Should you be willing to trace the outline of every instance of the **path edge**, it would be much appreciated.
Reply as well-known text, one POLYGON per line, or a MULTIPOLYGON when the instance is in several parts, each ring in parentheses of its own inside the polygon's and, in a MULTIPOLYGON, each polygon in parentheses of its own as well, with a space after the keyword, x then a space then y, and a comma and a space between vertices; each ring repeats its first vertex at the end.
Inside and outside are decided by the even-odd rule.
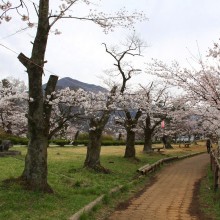
MULTIPOLYGON (((202 151, 204 152, 200 152, 188 154, 187 155, 170 157, 165 158, 161 159, 147 167, 147 170, 145 171, 139 171, 140 169, 139 167, 138 171, 140 172, 140 176, 145 175, 150 172, 155 171, 164 163, 166 163, 177 160, 180 160, 191 157, 206 153, 206 152, 202 151)), ((68 219, 71 220, 79 220, 82 214, 87 213, 89 213, 97 204, 101 203, 103 199, 106 194, 103 194, 97 198, 82 208, 68 219)), ((109 194, 120 191, 123 187, 123 185, 121 185, 119 186, 114 188, 109 191, 109 194)), ((133 181, 129 182, 132 183, 133 181)))

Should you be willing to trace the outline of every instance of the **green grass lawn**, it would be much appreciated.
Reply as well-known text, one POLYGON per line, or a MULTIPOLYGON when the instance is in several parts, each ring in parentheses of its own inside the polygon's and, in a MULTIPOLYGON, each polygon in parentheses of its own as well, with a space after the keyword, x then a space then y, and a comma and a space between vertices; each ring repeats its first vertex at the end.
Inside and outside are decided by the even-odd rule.
MULTIPOLYGON (((128 196, 131 195, 128 191, 134 191, 139 189, 139 183, 143 185, 148 181, 148 177, 141 178, 143 180, 137 180, 132 186, 128 183, 135 180, 137 176, 137 169, 146 164, 151 164, 162 158, 166 157, 192 153, 205 150, 204 146, 200 146, 192 147, 188 149, 176 147, 171 150, 166 150, 161 153, 156 152, 149 154, 142 154, 143 146, 136 146, 136 154, 139 161, 122 158, 124 157, 125 146, 108 146, 102 147, 101 156, 101 164, 106 168, 111 169, 111 174, 96 173, 83 168, 83 164, 86 156, 86 147, 61 147, 53 146, 48 148, 48 181, 54 190, 54 194, 45 194, 23 190, 20 186, 16 185, 5 186, 2 181, 9 178, 15 178, 21 175, 24 167, 24 160, 26 152, 26 147, 20 147, 16 146, 11 150, 18 150, 22 152, 22 155, 14 157, 0 157, 0 220, 23 220, 27 219, 36 220, 58 220, 67 219, 79 210, 102 194, 108 194, 109 190, 113 188, 121 185, 125 186, 123 190, 127 189, 128 196)), ((107 195, 105 199, 106 204, 109 199, 107 195)))
POLYGON ((14 147, 13 150, 18 150, 22 152, 22 156, 10 157, 0 157, 0 168, 1 172, 0 177, 0 219, 20 220, 29 219, 40 219, 44 220, 49 219, 67 219, 84 206, 95 199, 100 195, 108 193, 110 189, 120 185, 125 185, 132 181, 137 174, 136 170, 145 164, 154 162, 166 156, 158 153, 154 153, 150 155, 141 153, 143 146, 136 146, 137 156, 141 161, 134 161, 123 158, 125 146, 118 146, 116 147, 103 147, 102 149, 101 162, 103 166, 111 170, 112 174, 103 174, 90 171, 83 168, 83 164, 86 154, 86 147, 50 147, 48 150, 48 181, 54 190, 55 194, 44 194, 37 192, 25 191, 20 186, 16 185, 5 186, 2 181, 9 178, 17 177, 22 173, 24 165, 24 159, 26 152, 26 147, 14 147))

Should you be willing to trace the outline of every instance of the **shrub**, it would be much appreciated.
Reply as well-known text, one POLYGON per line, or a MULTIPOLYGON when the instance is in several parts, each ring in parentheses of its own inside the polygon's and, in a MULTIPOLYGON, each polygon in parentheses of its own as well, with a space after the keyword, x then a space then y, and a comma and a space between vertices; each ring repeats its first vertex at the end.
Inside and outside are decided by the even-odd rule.
POLYGON ((88 140, 89 138, 89 134, 87 133, 79 133, 78 137, 76 141, 83 140, 88 140))
POLYGON ((106 134, 105 134, 103 135, 102 136, 102 141, 114 141, 114 137, 110 135, 106 134))
POLYGON ((144 143, 144 141, 140 140, 134 142, 136 143, 134 144, 139 145, 143 145, 144 143))
POLYGON ((13 145, 28 145, 28 140, 27 138, 17 137, 18 136, 4 135, 6 136, 1 136, 1 140, 0 138, 1 141, 5 139, 6 139, 11 141, 13 145))
POLYGON ((76 145, 87 145, 88 144, 88 140, 76 140, 76 142, 75 140, 73 144, 76 145))
POLYGON ((102 141, 102 146, 114 146, 125 145, 125 141, 111 140, 113 141, 102 141))
POLYGON ((53 139, 55 140, 50 140, 49 143, 54 143, 55 144, 64 147, 62 146, 66 145, 70 144, 70 141, 69 140, 59 139, 53 139))
MULTIPOLYGON (((103 141, 102 139, 101 145, 104 146, 115 146, 126 145, 126 141, 122 140, 112 140, 114 139, 110 136, 109 135, 109 140, 104 139, 103 141)), ((70 144, 70 141, 68 140, 58 139, 54 139, 56 140, 51 140, 50 142, 55 144, 58 145, 62 146, 70 144)), ((75 141, 71 144, 76 145, 83 145, 87 146, 89 141, 88 139, 79 139, 75 141)), ((135 145, 144 145, 144 141, 140 140, 136 141, 135 140, 135 145)), ((156 141, 158 142, 153 142, 154 144, 158 144, 162 142, 160 141, 156 141)))

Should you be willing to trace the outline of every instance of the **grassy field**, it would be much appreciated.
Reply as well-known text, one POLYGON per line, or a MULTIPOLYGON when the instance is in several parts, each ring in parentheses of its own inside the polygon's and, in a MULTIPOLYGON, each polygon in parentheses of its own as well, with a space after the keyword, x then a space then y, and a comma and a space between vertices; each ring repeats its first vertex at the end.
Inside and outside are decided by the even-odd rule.
MULTIPOLYGON (((103 166, 111 170, 112 174, 104 174, 92 172, 83 168, 83 164, 86 154, 86 147, 59 147, 53 146, 48 148, 48 180, 55 192, 54 194, 44 194, 37 192, 26 191, 16 185, 5 186, 1 181, 13 177, 18 177, 22 172, 24 164, 24 159, 26 152, 26 148, 17 146, 12 149, 22 151, 22 156, 10 157, 1 157, 0 160, 0 219, 20 220, 29 219, 47 220, 48 219, 58 220, 67 219, 81 208, 101 195, 108 193, 110 189, 120 185, 124 185, 124 189, 129 189, 128 184, 138 176, 136 170, 140 167, 148 163, 153 163, 162 158, 166 157, 205 151, 204 143, 186 148, 180 148, 176 146, 171 150, 164 150, 160 153, 142 154, 143 146, 136 146, 136 153, 139 161, 134 160, 130 160, 123 158, 125 146, 102 147, 101 158, 101 162, 103 166)), ((138 182, 143 185, 147 180, 146 176, 142 181, 138 180, 129 190, 138 190, 138 182)))
POLYGON ((220 219, 220 193, 219 189, 215 192, 214 193, 213 186, 213 176, 209 166, 208 168, 207 166, 207 172, 206 170, 207 175, 203 179, 200 184, 200 195, 199 200, 201 209, 205 214, 207 217, 207 219, 211 219, 216 220, 220 219))

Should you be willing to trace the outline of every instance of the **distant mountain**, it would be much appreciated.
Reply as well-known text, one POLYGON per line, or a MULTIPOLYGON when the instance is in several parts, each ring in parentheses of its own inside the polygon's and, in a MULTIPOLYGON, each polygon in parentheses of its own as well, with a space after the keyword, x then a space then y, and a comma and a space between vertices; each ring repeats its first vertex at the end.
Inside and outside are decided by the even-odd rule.
MULTIPOLYGON (((73 79, 69 77, 65 77, 58 80, 56 87, 56 89, 62 89, 68 87, 71 89, 72 89, 76 90, 80 88, 86 91, 96 92, 94 93, 96 93, 100 91, 103 92, 107 92, 108 90, 100 86, 95 85, 93 84, 89 84, 73 79)), ((46 86, 46 84, 44 84, 43 87, 44 89, 46 86)))

